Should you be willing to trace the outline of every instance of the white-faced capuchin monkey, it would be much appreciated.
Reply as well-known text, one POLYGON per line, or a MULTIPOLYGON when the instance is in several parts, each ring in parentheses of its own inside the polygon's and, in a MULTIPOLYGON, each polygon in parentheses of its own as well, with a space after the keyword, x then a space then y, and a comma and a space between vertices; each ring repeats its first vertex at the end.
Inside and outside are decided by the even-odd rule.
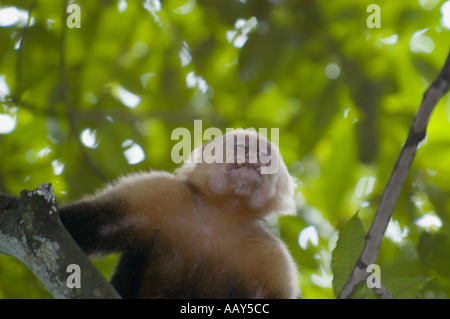
POLYGON ((296 298, 298 293, 297 270, 292 258, 283 242, 268 231, 264 223, 264 218, 271 214, 295 213, 293 182, 275 145, 254 131, 238 130, 216 138, 195 150, 190 162, 183 165, 173 174, 157 171, 137 173, 122 178, 98 193, 61 207, 59 211, 63 224, 78 244, 87 254, 120 252, 121 256, 111 281, 122 298, 296 298), (277 169, 267 173, 263 171, 275 163, 277 169))

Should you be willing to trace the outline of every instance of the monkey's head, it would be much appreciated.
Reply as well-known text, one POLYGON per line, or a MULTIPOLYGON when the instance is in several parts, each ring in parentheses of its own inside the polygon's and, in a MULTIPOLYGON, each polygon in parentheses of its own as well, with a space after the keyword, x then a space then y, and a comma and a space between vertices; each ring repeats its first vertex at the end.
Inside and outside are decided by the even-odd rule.
POLYGON ((235 130, 224 135, 217 137, 194 150, 189 161, 182 166, 176 173, 184 177, 208 197, 233 205, 237 202, 241 204, 243 208, 257 213, 260 217, 273 212, 290 214, 295 212, 295 204, 293 199, 294 191, 294 183, 288 172, 277 147, 263 136, 252 130, 235 130))

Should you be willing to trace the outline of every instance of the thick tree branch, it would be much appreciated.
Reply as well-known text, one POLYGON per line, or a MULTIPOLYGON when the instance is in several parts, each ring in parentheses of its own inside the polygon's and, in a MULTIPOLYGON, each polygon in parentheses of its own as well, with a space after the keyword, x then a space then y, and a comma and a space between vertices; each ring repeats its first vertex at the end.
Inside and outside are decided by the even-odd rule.
POLYGON ((437 103, 449 89, 450 81, 450 52, 445 64, 437 78, 425 93, 423 99, 416 116, 413 122, 408 136, 395 165, 388 183, 384 191, 371 227, 366 236, 365 246, 347 282, 339 294, 338 298, 350 298, 359 283, 363 282, 367 277, 366 267, 375 262, 380 246, 400 193, 420 142, 426 137, 426 130, 431 114, 437 103))
POLYGON ((10 197, 9 204, 7 196, 0 195, 0 252, 14 257, 23 262, 38 278, 55 298, 121 298, 117 293, 91 262, 71 237, 62 224, 59 218, 57 206, 51 184, 44 184, 33 191, 22 191, 20 199, 10 197), (80 268, 80 288, 69 288, 67 283, 72 271, 67 272, 67 266, 77 264, 80 268), (3 213, 1 208, 7 208, 3 213))

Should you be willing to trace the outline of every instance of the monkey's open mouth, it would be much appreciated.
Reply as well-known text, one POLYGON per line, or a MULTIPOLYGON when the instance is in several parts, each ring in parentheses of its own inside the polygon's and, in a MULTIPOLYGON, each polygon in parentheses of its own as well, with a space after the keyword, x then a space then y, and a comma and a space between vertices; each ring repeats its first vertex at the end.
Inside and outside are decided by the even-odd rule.
POLYGON ((260 164, 256 163, 229 163, 227 169, 229 171, 242 168, 243 167, 245 167, 253 169, 260 174, 261 172, 261 168, 260 164))

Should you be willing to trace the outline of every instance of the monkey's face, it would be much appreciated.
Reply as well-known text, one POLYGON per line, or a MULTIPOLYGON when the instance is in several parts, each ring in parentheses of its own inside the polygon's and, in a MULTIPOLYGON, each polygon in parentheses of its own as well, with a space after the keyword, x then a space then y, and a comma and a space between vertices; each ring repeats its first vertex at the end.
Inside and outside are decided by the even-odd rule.
POLYGON ((234 135, 227 135, 226 138, 233 137, 231 141, 224 141, 226 165, 227 172, 225 174, 228 180, 229 185, 237 196, 251 196, 258 188, 262 187, 268 176, 263 169, 271 164, 270 156, 272 147, 268 141, 257 136, 249 135, 242 136, 233 134, 234 135))
POLYGON ((274 145, 262 136, 253 131, 234 131, 223 136, 217 138, 204 147, 203 160, 210 163, 206 169, 208 173, 207 181, 212 192, 218 195, 230 195, 241 200, 246 200, 252 209, 259 209, 266 205, 274 195, 276 186, 275 184, 277 171, 273 172, 268 171, 268 168, 279 161, 279 154, 274 145), (213 161, 207 159, 208 153, 217 160, 213 161))
POLYGON ((281 211, 292 212, 293 208, 292 200, 293 192, 293 183, 282 160, 279 152, 275 146, 263 136, 253 131, 243 131, 237 130, 218 137, 195 150, 190 163, 184 165, 178 171, 179 175, 183 175, 206 195, 227 203, 238 202, 245 203, 247 207, 253 210, 281 211))

